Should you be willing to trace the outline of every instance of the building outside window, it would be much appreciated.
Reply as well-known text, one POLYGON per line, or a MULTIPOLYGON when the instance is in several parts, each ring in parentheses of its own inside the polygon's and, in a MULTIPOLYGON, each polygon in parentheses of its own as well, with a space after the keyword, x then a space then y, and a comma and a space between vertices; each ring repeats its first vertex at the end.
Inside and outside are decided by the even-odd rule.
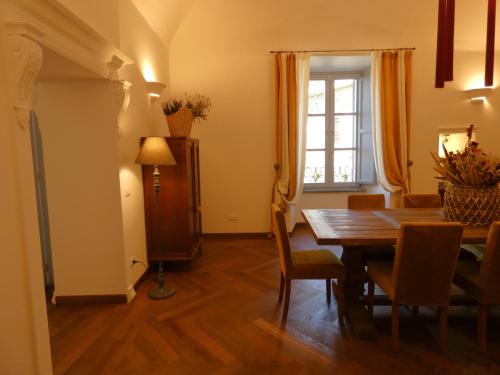
POLYGON ((362 72, 344 72, 316 73, 312 72, 309 87, 306 157, 304 176, 304 191, 312 191, 359 190, 362 184, 369 184, 374 182, 374 170, 371 122, 371 96, 369 78, 362 72))

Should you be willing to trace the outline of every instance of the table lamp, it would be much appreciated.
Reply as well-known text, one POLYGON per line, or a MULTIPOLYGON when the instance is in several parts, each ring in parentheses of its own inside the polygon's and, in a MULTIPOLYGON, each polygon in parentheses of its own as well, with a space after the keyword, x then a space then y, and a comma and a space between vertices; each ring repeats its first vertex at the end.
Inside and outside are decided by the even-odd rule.
MULTIPOLYGON (((172 166, 176 164, 176 162, 170 150, 166 141, 163 137, 146 137, 143 143, 136 159, 137 164, 154 166, 153 179, 153 187, 155 194, 156 220, 157 230, 157 243, 158 249, 161 249, 160 234, 159 192, 160 190, 160 174, 158 166, 172 166)), ((174 294, 175 290, 171 287, 165 284, 165 278, 163 268, 163 263, 160 259, 158 269, 157 284, 149 293, 149 297, 152 299, 164 299, 174 294)))

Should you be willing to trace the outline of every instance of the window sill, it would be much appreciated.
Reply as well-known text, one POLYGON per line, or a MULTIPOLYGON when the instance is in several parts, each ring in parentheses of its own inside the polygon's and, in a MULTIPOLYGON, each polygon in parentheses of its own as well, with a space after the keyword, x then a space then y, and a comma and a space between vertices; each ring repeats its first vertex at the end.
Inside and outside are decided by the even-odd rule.
POLYGON ((322 193, 322 192, 326 193, 335 192, 363 192, 367 190, 361 186, 338 186, 336 187, 306 187, 303 189, 303 193, 322 193))

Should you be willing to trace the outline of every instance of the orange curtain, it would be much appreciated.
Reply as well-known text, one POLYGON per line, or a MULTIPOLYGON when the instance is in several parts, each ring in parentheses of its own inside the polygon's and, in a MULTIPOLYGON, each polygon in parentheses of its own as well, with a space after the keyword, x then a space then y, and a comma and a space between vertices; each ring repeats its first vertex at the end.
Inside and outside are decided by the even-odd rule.
POLYGON ((409 159, 410 151, 409 146, 410 142, 412 101, 411 95, 412 87, 411 81, 412 69, 412 51, 400 51, 396 52, 381 52, 380 67, 380 135, 382 148, 380 158, 383 164, 382 169, 379 161, 379 173, 384 173, 386 181, 390 187, 385 186, 391 193, 391 206, 400 207, 402 194, 410 193, 410 174, 409 167, 412 163, 409 159))
POLYGON ((275 167, 276 173, 273 194, 273 201, 278 204, 283 208, 285 202, 293 200, 297 193, 297 182, 298 174, 297 161, 298 157, 297 144, 297 89, 296 58, 295 54, 286 54, 276 53, 275 58, 275 112, 276 142, 276 160, 275 167))

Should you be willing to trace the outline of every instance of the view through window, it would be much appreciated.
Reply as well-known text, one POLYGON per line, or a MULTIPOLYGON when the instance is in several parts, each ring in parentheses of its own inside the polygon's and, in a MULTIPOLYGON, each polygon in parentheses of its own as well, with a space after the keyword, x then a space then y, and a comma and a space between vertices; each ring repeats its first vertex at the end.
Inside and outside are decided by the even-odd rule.
POLYGON ((345 75, 340 76, 328 75, 321 77, 313 77, 309 83, 309 105, 308 114, 305 176, 304 183, 330 185, 344 183, 355 183, 357 175, 356 167, 357 155, 357 131, 359 119, 359 84, 358 77, 345 75))

